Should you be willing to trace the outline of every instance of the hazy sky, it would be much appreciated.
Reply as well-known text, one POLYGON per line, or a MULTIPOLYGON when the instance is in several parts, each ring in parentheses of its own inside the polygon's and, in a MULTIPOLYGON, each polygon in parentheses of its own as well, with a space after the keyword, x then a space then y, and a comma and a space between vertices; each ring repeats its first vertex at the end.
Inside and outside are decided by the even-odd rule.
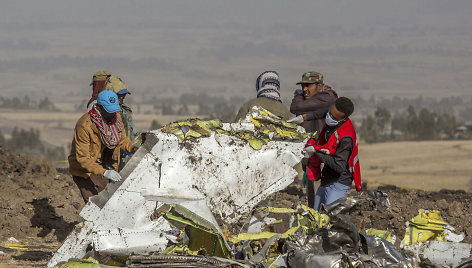
POLYGON ((394 1, 363 0, 351 1, 250 1, 200 0, 196 1, 114 0, 102 1, 83 0, 79 1, 2 1, 2 7, 0 13, 2 20, 2 28, 9 28, 22 27, 32 29, 78 26, 139 27, 169 26, 196 27, 227 27, 236 26, 247 27, 270 26, 282 24, 288 27, 308 26, 320 29, 333 26, 346 28, 357 27, 376 27, 388 25, 395 27, 419 27, 443 29, 464 29, 472 27, 472 22, 469 16, 472 9, 472 2, 467 0, 458 1, 429 0, 417 1, 412 0, 394 1))
POLYGON ((30 94, 42 95, 47 94, 56 99, 75 101, 89 95, 88 83, 94 71, 104 68, 123 77, 130 87, 145 98, 150 94, 166 96, 186 92, 212 92, 219 94, 253 96, 255 79, 260 72, 269 69, 277 70, 281 75, 284 98, 290 99, 295 83, 304 71, 315 70, 324 73, 327 81, 338 89, 342 95, 425 95, 441 96, 446 88, 449 93, 471 95, 472 49, 472 1, 413 0, 395 1, 363 0, 349 1, 227 1, 222 0, 174 1, 131 1, 127 0, 99 1, 80 0, 76 1, 2 1, 0 13, 0 89, 6 96, 30 94))

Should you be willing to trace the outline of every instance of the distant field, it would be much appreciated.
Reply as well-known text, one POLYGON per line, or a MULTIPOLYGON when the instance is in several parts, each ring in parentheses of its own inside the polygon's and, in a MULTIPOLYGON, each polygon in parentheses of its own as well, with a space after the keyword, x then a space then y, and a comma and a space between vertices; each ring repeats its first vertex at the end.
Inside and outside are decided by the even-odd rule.
MULTIPOLYGON (((77 121, 83 113, 63 112, 24 111, 19 110, 15 111, 3 109, 2 111, 0 108, 0 128, 6 137, 15 126, 23 129, 36 128, 40 130, 42 141, 50 145, 59 146, 69 146, 72 139, 73 130, 77 121)), ((134 117, 136 127, 141 131, 147 131, 153 120, 157 120, 162 125, 181 119, 187 118, 187 116, 176 116, 174 115, 168 116, 148 114, 135 114, 134 117)))
POLYGON ((376 182, 376 184, 392 184, 409 188, 413 188, 427 190, 439 190, 443 188, 452 189, 462 189, 468 191, 472 191, 472 141, 427 141, 423 142, 404 142, 369 144, 361 144, 359 148, 360 152, 360 161, 363 179, 370 182, 376 182))

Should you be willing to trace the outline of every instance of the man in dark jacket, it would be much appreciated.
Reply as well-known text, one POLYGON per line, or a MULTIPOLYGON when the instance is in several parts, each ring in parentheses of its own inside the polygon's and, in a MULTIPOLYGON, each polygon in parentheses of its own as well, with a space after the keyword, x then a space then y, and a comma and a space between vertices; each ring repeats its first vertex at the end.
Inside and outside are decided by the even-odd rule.
MULTIPOLYGON (((296 84, 301 84, 302 89, 296 89, 290 108, 290 112, 298 116, 288 121, 300 124, 308 132, 312 133, 316 132, 320 133, 321 129, 324 124, 324 118, 320 119, 316 119, 312 117, 313 113, 312 112, 328 109, 335 102, 338 97, 337 93, 329 86, 323 83, 323 74, 316 72, 307 72, 302 75, 302 80, 296 84)), ((314 201, 314 184, 312 180, 308 180, 306 172, 303 175, 303 181, 306 182, 308 203, 310 207, 314 206, 313 199, 314 201)), ((301 169, 306 170, 306 163, 303 162, 303 167, 296 167, 297 171, 301 174, 301 169)))
POLYGON ((308 118, 310 113, 311 112, 325 108, 329 108, 335 102, 338 97, 337 93, 329 86, 323 83, 323 75, 316 72, 307 72, 303 74, 301 82, 296 83, 301 85, 302 89, 296 90, 290 108, 290 112, 305 120, 300 124, 308 132, 312 133, 316 131, 319 133, 324 123, 324 119, 311 120, 311 118, 308 118))

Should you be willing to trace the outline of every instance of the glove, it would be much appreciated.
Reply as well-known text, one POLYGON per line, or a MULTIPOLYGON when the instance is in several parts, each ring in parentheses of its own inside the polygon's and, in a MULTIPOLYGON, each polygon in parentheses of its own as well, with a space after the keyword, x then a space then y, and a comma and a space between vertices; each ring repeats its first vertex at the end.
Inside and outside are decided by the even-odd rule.
POLYGON ((306 170, 303 174, 302 180, 302 184, 304 188, 306 187, 308 180, 308 176, 306 170))
POLYGON ((120 174, 114 170, 106 170, 103 175, 104 177, 116 182, 122 181, 120 180, 122 179, 120 174))
POLYGON ((314 147, 310 145, 310 146, 305 147, 302 152, 304 154, 304 158, 309 158, 315 153, 315 149, 314 147))
POLYGON ((291 119, 287 120, 287 122, 291 123, 300 124, 304 122, 303 115, 299 115, 291 119))

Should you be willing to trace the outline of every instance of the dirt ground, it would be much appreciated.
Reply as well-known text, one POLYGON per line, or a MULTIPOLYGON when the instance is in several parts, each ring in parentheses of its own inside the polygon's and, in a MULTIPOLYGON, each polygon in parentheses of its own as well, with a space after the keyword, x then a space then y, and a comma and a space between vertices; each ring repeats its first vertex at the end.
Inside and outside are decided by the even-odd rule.
POLYGON ((0 251, 4 252, 0 256, 0 267, 44 267, 51 255, 74 227, 81 219, 78 213, 84 204, 79 192, 69 175, 59 173, 49 162, 27 158, 10 152, 0 146, 0 240, 1 244, 0 251), (7 243, 30 246, 25 250, 9 249, 7 243), (12 237, 18 241, 8 241, 12 237))
MULTIPOLYGON (((12 153, 0 147, 0 267, 44 267, 52 255, 65 239, 76 223, 82 220, 78 214, 84 205, 80 195, 70 175, 59 172, 48 162, 29 158, 12 153), (26 246, 22 250, 7 244, 26 246), (18 241, 11 241, 11 236, 18 241)), ((397 247, 405 233, 405 222, 417 215, 419 209, 436 209, 441 211, 441 215, 446 222, 456 228, 456 233, 464 232, 466 236, 465 242, 472 243, 472 214, 471 194, 462 190, 446 190, 431 192, 400 189, 393 186, 381 186, 380 190, 387 194, 391 204, 391 208, 383 213, 372 209, 373 205, 367 201, 352 211, 348 216, 358 228, 361 233, 370 228, 390 230, 397 238, 397 247)), ((283 191, 275 194, 272 198, 272 205, 278 207, 296 207, 297 204, 306 202, 305 194, 298 180, 283 191)), ((371 190, 377 190, 377 186, 371 186, 367 185, 361 193, 352 190, 347 194, 351 196, 358 195, 365 197, 371 196, 371 190)))

